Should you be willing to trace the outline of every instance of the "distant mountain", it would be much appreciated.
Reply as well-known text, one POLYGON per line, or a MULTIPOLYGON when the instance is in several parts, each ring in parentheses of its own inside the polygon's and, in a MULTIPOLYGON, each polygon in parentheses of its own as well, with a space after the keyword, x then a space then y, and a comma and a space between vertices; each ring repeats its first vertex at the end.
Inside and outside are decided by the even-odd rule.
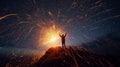
POLYGON ((70 47, 65 49, 60 47, 53 47, 47 50, 45 54, 45 55, 42 56, 39 61, 35 64, 34 65, 34 66, 39 67, 118 67, 120 66, 119 62, 120 64, 120 59, 119 57, 115 57, 105 56, 97 55, 91 52, 83 47, 79 46, 80 47, 70 47))
POLYGON ((99 38, 92 42, 86 43, 81 46, 83 46, 88 49, 98 54, 111 55, 116 56, 120 56, 120 34, 118 33, 114 34, 109 34, 105 36, 103 36, 99 38))

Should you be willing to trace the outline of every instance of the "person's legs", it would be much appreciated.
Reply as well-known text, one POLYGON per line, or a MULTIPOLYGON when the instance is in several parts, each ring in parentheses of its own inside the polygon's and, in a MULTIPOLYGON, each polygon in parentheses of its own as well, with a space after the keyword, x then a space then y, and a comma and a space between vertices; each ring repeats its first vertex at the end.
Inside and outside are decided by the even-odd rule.
POLYGON ((65 43, 63 45, 64 48, 66 48, 65 43))
POLYGON ((64 45, 66 49, 66 45, 64 43, 64 45))
POLYGON ((65 42, 63 40, 62 43, 62 48, 66 48, 65 42))
POLYGON ((62 41, 62 48, 64 48, 64 43, 62 41))

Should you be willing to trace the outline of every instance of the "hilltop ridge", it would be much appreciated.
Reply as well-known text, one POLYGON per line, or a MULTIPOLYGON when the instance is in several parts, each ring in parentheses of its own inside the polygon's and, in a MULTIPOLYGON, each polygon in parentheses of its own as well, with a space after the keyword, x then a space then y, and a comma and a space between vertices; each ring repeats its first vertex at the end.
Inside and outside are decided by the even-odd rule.
POLYGON ((118 62, 118 66, 119 65, 119 61, 117 61, 114 57, 114 61, 113 58, 108 57, 104 56, 100 56, 95 54, 91 52, 85 48, 81 46, 79 47, 69 47, 65 49, 60 47, 53 47, 47 50, 45 54, 45 55, 42 56, 40 60, 36 63, 37 67, 116 67, 115 64, 116 66, 118 62), (113 63, 117 62, 116 64, 113 63))

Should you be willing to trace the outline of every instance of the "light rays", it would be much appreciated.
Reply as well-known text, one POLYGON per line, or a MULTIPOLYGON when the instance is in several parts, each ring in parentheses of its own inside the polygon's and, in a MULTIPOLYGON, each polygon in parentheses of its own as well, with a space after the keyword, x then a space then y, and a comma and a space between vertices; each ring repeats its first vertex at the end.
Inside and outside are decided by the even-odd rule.
POLYGON ((8 14, 6 15, 2 16, 1 15, 0 20, 2 20, 10 16, 17 16, 17 14, 8 14))
MULTIPOLYGON (((49 41, 54 42, 59 37, 57 36, 59 29, 62 30, 64 29, 65 30, 69 28, 71 31, 70 33, 74 32, 79 29, 80 29, 79 31, 81 32, 81 28, 83 30, 89 29, 86 31, 92 31, 101 28, 96 25, 100 23, 103 24, 104 24, 105 21, 119 18, 120 16, 119 14, 111 14, 109 17, 108 14, 110 13, 115 10, 116 10, 115 8, 107 7, 106 3, 102 0, 90 0, 92 1, 84 0, 81 1, 77 0, 71 0, 69 4, 69 7, 67 4, 63 4, 63 3, 58 4, 60 7, 53 6, 49 6, 50 9, 46 9, 48 8, 46 7, 41 8, 39 4, 40 4, 40 1, 36 0, 31 0, 22 5, 22 7, 24 7, 23 11, 28 12, 28 13, 23 14, 26 16, 24 17, 19 16, 19 14, 8 14, 0 17, 0 20, 2 20, 10 16, 18 16, 20 17, 16 19, 20 21, 19 22, 11 24, 6 25, 5 28, 1 26, 0 29, 1 27, 0 34, 1 32, 0 39, 4 38, 6 39, 10 39, 9 37, 10 35, 10 37, 14 35, 13 41, 16 41, 16 43, 21 39, 27 39, 29 35, 32 35, 38 33, 35 37, 35 38, 40 39, 36 42, 41 45, 44 40, 48 38, 48 39, 51 39, 46 41, 49 41), (58 31, 57 31, 53 29, 52 31, 49 29, 55 25, 56 28, 58 28, 58 31), (3 34, 1 33, 8 31, 8 29, 14 30, 9 33, 3 34), (55 35, 55 39, 54 36, 49 37, 46 33, 54 34, 55 35), (32 12, 29 13, 29 8, 27 8, 28 5, 34 9, 31 8, 32 12), (39 33, 40 32, 45 32, 43 33, 39 33), (61 6, 65 6, 63 7, 61 8, 61 6), (57 7, 54 9, 52 8, 57 7), (74 28, 76 29, 72 30, 74 28), (8 36, 8 38, 5 37, 8 36), (100 19, 97 19, 98 18, 100 19), (54 33, 51 33, 52 32, 54 33), (37 37, 38 36, 40 37, 37 37)), ((92 37, 85 34, 83 34, 85 39, 92 37)), ((74 35, 69 38, 69 39, 73 38, 75 39, 74 35)), ((47 4, 43 4, 44 6, 47 4)), ((36 47, 38 47, 37 44, 36 47)), ((49 42, 45 42, 47 43, 49 42)), ((52 1, 51 2, 52 4, 52 1)))

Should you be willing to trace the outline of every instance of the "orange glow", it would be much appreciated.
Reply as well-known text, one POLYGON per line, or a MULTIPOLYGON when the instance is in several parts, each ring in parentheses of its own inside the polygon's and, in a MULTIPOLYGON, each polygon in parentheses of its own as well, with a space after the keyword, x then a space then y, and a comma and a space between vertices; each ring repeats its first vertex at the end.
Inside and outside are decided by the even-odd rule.
POLYGON ((58 39, 57 38, 56 36, 51 36, 49 42, 54 42, 58 39))
POLYGON ((61 29, 57 28, 55 24, 54 24, 49 27, 43 28, 42 33, 42 38, 40 39, 40 43, 41 43, 47 47, 54 47, 60 45, 60 40, 59 33, 63 32, 62 31, 61 29))

